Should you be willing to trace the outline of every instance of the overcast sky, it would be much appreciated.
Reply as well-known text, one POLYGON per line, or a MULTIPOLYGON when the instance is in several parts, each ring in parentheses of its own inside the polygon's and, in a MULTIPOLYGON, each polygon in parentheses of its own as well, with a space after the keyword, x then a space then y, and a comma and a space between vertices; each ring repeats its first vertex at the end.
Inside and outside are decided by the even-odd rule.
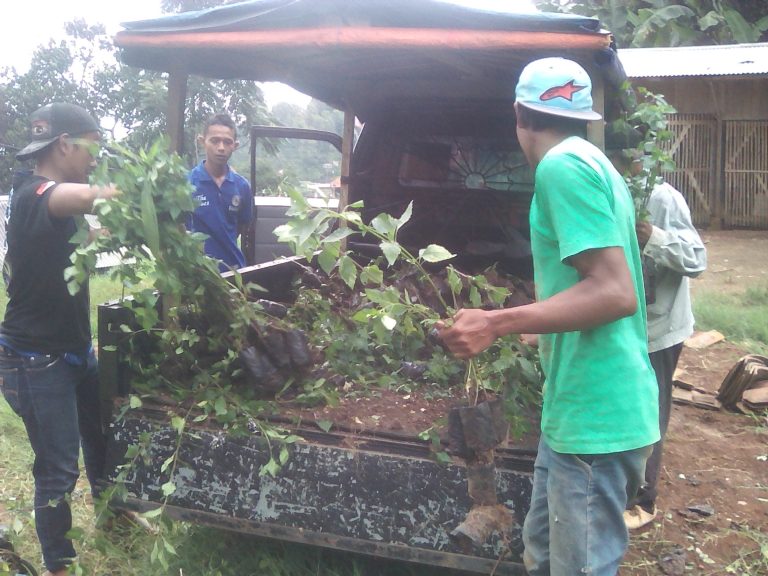
MULTIPOLYGON (((64 23, 79 18, 85 19, 88 24, 103 23, 111 35, 119 31, 121 22, 146 19, 161 16, 160 0, 22 0, 13 2, 13 7, 6 6, 5 14, 0 20, 0 67, 14 66, 19 72, 27 70, 35 48, 53 38, 64 37, 64 23)), ((269 105, 280 100, 287 100, 297 103, 306 103, 306 97, 290 89, 271 83, 263 87, 269 105)), ((521 8, 532 9, 531 0, 449 0, 489 9, 502 5, 509 6, 511 2, 519 4, 521 8)))

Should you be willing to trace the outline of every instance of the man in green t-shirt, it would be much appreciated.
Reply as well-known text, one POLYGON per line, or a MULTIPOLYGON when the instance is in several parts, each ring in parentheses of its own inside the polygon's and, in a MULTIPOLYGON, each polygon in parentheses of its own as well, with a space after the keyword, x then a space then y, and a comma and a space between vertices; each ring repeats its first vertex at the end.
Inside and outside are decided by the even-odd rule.
POLYGON ((586 572, 594 576, 615 576, 629 540, 622 513, 643 480, 645 463, 653 445, 659 438, 657 385, 648 358, 640 253, 635 232, 634 205, 626 184, 602 152, 583 138, 588 121, 602 119, 592 108, 591 81, 585 70, 572 60, 547 58, 531 62, 522 72, 516 90, 517 135, 522 150, 535 172, 535 187, 529 220, 538 302, 529 305, 493 311, 466 309, 458 311, 451 327, 442 327, 441 338, 456 356, 469 359, 487 348, 496 338, 510 334, 539 334, 541 362, 545 376, 541 438, 535 468, 531 506, 524 523, 525 565, 531 576, 563 576, 586 572))

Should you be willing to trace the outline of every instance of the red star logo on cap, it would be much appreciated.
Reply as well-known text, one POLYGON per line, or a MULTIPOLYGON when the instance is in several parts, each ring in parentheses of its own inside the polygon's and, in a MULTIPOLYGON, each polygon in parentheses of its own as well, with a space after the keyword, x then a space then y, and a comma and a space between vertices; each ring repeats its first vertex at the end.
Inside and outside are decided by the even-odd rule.
POLYGON ((579 85, 575 85, 575 81, 572 80, 563 85, 552 87, 548 89, 540 95, 539 99, 542 101, 546 101, 561 97, 572 102, 573 94, 586 88, 586 86, 579 85))

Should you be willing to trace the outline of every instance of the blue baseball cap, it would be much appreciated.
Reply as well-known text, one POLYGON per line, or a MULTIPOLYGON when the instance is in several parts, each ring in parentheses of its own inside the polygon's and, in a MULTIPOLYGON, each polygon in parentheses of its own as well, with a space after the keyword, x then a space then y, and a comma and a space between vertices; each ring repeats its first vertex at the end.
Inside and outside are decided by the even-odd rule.
POLYGON ((516 87, 516 101, 526 107, 543 113, 584 120, 598 120, 602 118, 600 114, 592 110, 593 102, 591 93, 592 85, 589 75, 577 62, 559 57, 551 57, 533 61, 523 69, 516 87))

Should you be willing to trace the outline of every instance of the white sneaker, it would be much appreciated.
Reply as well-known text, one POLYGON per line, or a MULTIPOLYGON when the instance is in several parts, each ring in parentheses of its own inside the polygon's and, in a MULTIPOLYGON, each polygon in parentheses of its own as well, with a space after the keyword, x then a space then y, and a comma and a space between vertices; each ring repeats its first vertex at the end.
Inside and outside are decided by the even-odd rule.
POLYGON ((649 512, 637 505, 632 508, 624 511, 623 513, 625 524, 628 530, 636 530, 644 527, 653 522, 657 515, 657 508, 654 506, 653 512, 649 512))

